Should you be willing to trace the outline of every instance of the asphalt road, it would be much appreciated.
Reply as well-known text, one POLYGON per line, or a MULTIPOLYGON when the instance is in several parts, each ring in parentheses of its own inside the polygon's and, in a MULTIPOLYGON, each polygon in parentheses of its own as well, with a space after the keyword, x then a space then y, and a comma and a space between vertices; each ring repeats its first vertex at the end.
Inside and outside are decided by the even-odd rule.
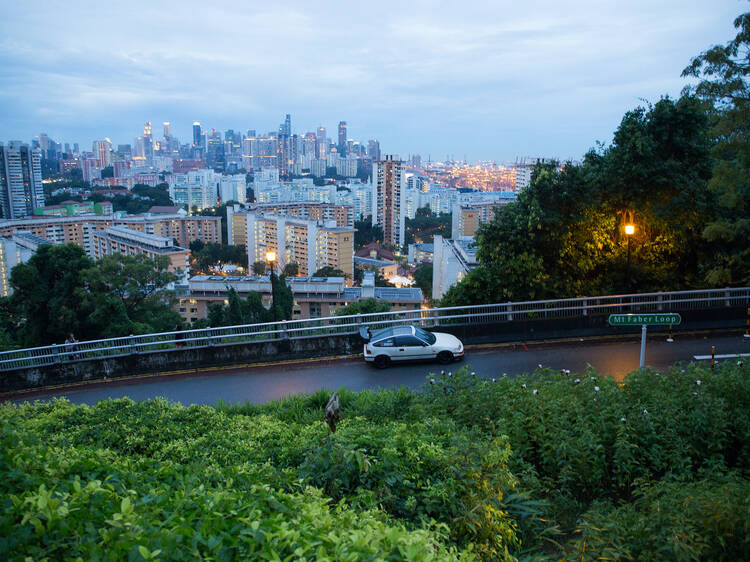
MULTIPOLYGON (((527 350, 513 351, 506 348, 468 348, 464 361, 444 367, 433 363, 414 363, 393 366, 382 371, 365 364, 361 358, 330 361, 309 361, 288 365, 255 367, 199 374, 179 375, 103 383, 57 390, 48 394, 34 394, 20 397, 13 401, 46 400, 63 396, 74 403, 92 404, 108 398, 130 397, 135 400, 145 400, 160 396, 184 404, 213 404, 218 401, 262 403, 294 394, 346 387, 353 390, 407 386, 415 389, 425 382, 427 376, 442 369, 455 370, 466 364, 480 376, 491 378, 506 374, 510 376, 534 371, 539 364, 555 369, 584 370, 589 363, 599 371, 620 380, 628 373, 639 367, 639 342, 601 343, 584 341, 531 347, 527 350)), ((664 368, 678 361, 692 361, 694 356, 711 354, 711 345, 716 345, 717 354, 750 353, 750 340, 737 336, 704 336, 688 339, 684 336, 673 343, 667 343, 661 338, 650 339, 647 345, 646 364, 658 368, 664 368)))

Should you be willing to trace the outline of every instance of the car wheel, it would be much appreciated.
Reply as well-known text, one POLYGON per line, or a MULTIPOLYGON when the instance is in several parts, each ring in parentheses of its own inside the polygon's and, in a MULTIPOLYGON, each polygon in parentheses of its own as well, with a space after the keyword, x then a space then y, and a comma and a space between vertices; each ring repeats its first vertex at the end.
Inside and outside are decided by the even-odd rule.
POLYGON ((447 351, 441 351, 437 356, 437 360, 442 364, 448 364, 452 362, 454 358, 453 354, 451 352, 447 351))
POLYGON ((380 355, 376 357, 375 356, 374 363, 375 367, 379 369, 384 369, 388 366, 390 362, 390 358, 388 356, 384 355, 380 355))

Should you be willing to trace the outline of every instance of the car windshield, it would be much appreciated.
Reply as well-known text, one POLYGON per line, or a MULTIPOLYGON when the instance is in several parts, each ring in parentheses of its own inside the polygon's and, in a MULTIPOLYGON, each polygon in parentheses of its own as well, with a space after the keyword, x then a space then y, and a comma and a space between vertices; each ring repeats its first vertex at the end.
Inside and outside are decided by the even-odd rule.
POLYGON ((436 336, 429 332, 420 328, 415 328, 415 335, 419 338, 431 345, 436 342, 436 336))

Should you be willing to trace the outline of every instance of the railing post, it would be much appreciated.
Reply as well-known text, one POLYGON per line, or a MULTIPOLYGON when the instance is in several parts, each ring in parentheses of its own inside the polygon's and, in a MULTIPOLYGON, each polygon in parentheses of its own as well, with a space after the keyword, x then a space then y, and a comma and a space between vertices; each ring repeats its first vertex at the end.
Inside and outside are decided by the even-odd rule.
POLYGON ((583 317, 588 316, 588 299, 583 299, 583 317))
POLYGON ((507 303, 506 308, 507 312, 506 313, 508 322, 513 320, 512 307, 512 303, 507 303))
POLYGON ((288 339, 287 325, 287 321, 286 320, 282 320, 283 339, 288 339))
POLYGON ((659 292, 657 302, 658 300, 657 310, 658 312, 662 312, 663 310, 663 293, 660 293, 659 292))
POLYGON ((730 307, 731 306, 730 302, 730 291, 728 288, 725 292, 725 298, 726 296, 725 305, 726 307, 730 307))
POLYGON ((54 355, 53 362, 54 363, 56 364, 61 362, 59 355, 59 350, 58 345, 53 343, 51 347, 52 347, 53 355, 54 355))
POLYGON ((133 334, 129 334, 129 343, 131 354, 136 353, 137 355, 138 351, 135 344, 135 339, 133 334))

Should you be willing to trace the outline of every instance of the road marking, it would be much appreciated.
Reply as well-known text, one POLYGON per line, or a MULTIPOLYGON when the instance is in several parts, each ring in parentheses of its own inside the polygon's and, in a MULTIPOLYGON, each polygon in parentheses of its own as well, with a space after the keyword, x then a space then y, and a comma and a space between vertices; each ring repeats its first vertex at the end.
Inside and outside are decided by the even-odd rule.
MULTIPOLYGON (((750 353, 741 353, 739 354, 731 354, 713 355, 714 359, 728 359, 742 357, 746 357, 750 356, 750 353)), ((708 360, 713 357, 710 355, 694 355, 694 360, 708 360)))

